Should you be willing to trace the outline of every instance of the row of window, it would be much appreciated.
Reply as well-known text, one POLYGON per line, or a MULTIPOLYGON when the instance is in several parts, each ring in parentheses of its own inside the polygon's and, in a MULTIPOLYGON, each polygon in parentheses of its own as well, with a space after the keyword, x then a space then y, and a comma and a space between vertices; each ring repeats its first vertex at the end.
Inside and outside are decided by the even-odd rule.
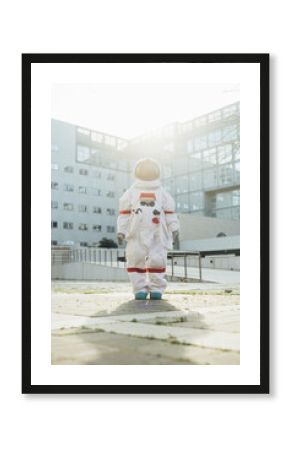
MULTIPOLYGON (((98 170, 92 170, 91 173, 91 177, 92 176, 96 178, 102 178, 102 172, 98 170)), ((89 169, 80 168, 78 171, 79 175, 88 176, 90 175, 89 169)), ((74 173, 74 167, 72 166, 65 166, 62 170, 66 173, 74 173)), ((106 179, 110 181, 114 181, 115 179, 115 175, 116 174, 108 173, 106 177, 106 179)), ((59 164, 57 163, 51 163, 51 169, 57 171, 55 170, 59 170, 59 164)))
MULTIPOLYGON (((72 203, 65 203, 67 202, 63 203, 63 210, 68 211, 74 211, 76 206, 72 203)), ((88 213, 89 209, 88 205, 83 204, 79 204, 77 210, 79 212, 84 213, 88 213)), ((91 212, 97 214, 101 214, 102 212, 102 208, 97 206, 92 206, 92 208, 91 212)), ((115 209, 111 208, 106 208, 106 214, 110 216, 114 216, 115 214, 115 209)), ((54 209, 58 209, 59 205, 58 201, 51 201, 51 208, 54 209)))
POLYGON ((205 194, 201 191, 197 192, 182 194, 178 196, 177 195, 176 208, 178 212, 185 211, 194 211, 204 209, 206 203, 207 209, 213 210, 219 208, 223 208, 240 205, 240 190, 233 190, 233 191, 213 193, 209 193, 205 194))
MULTIPOLYGON (((100 242, 90 242, 90 243, 86 241, 81 241, 79 243, 81 247, 90 247, 90 246, 94 247, 98 247, 99 243, 100 242)), ((61 245, 68 245, 68 241, 60 242, 56 240, 51 240, 51 244, 52 246, 61 245)), ((73 245, 75 243, 73 242, 71 240, 69 245, 73 245)))
MULTIPOLYGON (((74 223, 72 222, 68 222, 64 221, 62 225, 63 229, 68 230, 73 230, 74 228, 74 223)), ((78 230, 83 231, 88 231, 89 229, 89 225, 84 223, 80 223, 77 228, 78 230)), ((92 226, 92 231, 102 232, 102 225, 95 224, 93 225, 92 226)), ((109 233, 114 233, 115 231, 115 227, 110 225, 106 226, 106 231, 109 233)), ((58 221, 51 221, 51 228, 54 229, 58 229, 59 225, 58 221)))
POLYGON ((225 127, 221 129, 217 129, 208 133, 203 134, 190 139, 187 142, 187 152, 191 153, 195 151, 199 151, 207 148, 215 146, 219 144, 239 140, 239 128, 238 124, 233 124, 225 127))
POLYGON ((82 128, 78 127, 80 128, 77 128, 77 132, 80 136, 84 136, 91 139, 91 141, 99 144, 103 144, 107 146, 115 147, 118 150, 123 150, 127 145, 127 141, 121 139, 114 136, 108 135, 98 132, 92 131, 88 129, 82 128))
POLYGON ((195 120, 181 124, 179 127, 179 131, 184 132, 189 132, 196 128, 202 127, 215 122, 235 116, 237 117, 239 114, 239 104, 234 104, 226 107, 195 119, 195 120))
MULTIPOLYGON (((101 196, 101 190, 97 188, 93 187, 82 186, 78 186, 78 188, 77 192, 81 194, 87 194, 97 196, 101 196)), ((66 192, 74 192, 75 190, 75 186, 71 184, 64 184, 62 189, 66 192)), ((59 183, 57 182, 52 181, 51 184, 51 189, 55 190, 59 190, 59 183)), ((105 195, 109 198, 115 198, 115 192, 113 191, 107 191, 105 195)))
POLYGON ((235 164, 225 164, 225 165, 187 175, 183 175, 167 180, 164 184, 165 189, 173 195, 173 196, 184 193, 222 186, 240 184, 240 162, 236 160, 235 164))

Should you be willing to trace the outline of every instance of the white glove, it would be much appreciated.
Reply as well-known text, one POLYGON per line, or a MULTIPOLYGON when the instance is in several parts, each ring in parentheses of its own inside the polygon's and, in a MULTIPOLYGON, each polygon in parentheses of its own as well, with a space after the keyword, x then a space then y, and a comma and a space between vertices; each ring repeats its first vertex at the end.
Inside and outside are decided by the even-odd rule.
POLYGON ((178 239, 179 235, 179 231, 177 230, 176 230, 172 232, 172 235, 173 243, 176 243, 178 239))
POLYGON ((122 233, 118 233, 117 236, 117 240, 119 245, 122 245, 125 238, 125 235, 122 233))

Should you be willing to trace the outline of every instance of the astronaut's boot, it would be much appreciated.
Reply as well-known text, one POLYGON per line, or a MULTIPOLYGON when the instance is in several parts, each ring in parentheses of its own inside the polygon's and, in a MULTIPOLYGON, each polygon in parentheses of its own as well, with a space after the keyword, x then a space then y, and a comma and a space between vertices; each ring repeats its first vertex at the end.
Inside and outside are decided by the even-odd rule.
POLYGON ((150 299, 153 300, 161 300, 162 298, 162 293, 157 291, 154 291, 150 292, 150 299))
POLYGON ((136 292, 135 295, 135 299, 138 300, 146 300, 147 296, 147 292, 143 291, 138 291, 140 292, 136 292))

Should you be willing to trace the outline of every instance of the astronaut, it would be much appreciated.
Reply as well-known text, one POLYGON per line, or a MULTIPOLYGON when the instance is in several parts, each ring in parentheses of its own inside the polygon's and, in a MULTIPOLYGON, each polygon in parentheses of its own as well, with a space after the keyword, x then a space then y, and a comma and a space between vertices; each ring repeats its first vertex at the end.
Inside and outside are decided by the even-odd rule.
POLYGON ((175 210, 174 200, 161 185, 160 178, 160 168, 158 162, 150 158, 139 160, 135 166, 134 175, 136 180, 120 199, 120 208, 117 223, 117 236, 119 245, 126 239, 127 243, 126 253, 128 274, 137 300, 146 300, 148 293, 151 299, 159 301, 162 297, 162 293, 166 287, 166 281, 165 277, 167 257, 167 251, 171 249, 173 242, 178 238, 179 222, 175 210))

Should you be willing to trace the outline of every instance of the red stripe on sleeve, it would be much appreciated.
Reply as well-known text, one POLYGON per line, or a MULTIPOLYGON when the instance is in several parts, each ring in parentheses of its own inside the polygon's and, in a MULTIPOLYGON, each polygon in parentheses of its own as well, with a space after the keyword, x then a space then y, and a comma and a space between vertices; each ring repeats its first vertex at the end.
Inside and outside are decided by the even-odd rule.
POLYGON ((174 214, 175 212, 176 211, 164 210, 164 213, 167 214, 174 214))
POLYGON ((130 214, 131 212, 131 210, 121 210, 120 209, 119 214, 130 214))

